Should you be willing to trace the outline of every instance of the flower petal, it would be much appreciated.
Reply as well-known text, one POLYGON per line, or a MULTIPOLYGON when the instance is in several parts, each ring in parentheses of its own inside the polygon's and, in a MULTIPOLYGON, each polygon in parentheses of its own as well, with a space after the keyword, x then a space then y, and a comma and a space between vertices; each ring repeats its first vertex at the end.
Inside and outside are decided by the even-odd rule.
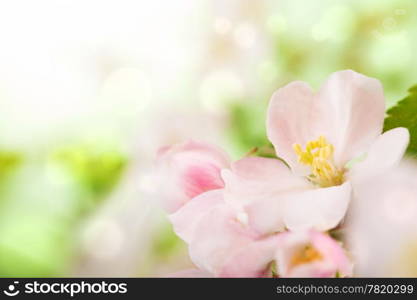
POLYGON ((267 251, 272 251, 269 242, 261 242, 258 246, 250 244, 259 242, 259 236, 246 226, 237 220, 235 211, 226 205, 221 206, 217 206, 201 218, 195 228, 194 234, 189 247, 189 251, 191 259, 198 267, 211 273, 217 276, 257 276, 264 272, 269 262, 265 261, 274 255, 267 251), (242 259, 246 257, 248 264, 242 263, 242 259))
POLYGON ((346 255, 344 250, 339 242, 333 239, 328 235, 316 231, 312 231, 311 234, 312 243, 320 252, 327 260, 333 264, 334 268, 331 273, 335 274, 334 273, 334 269, 343 276, 351 276, 352 274, 353 265, 346 255))
POLYGON ((346 182, 340 186, 336 186, 325 188, 320 188, 302 192, 288 194, 285 200, 285 212, 284 221, 286 226, 292 230, 303 230, 313 228, 320 231, 326 231, 335 227, 341 222, 346 213, 351 197, 351 186, 350 182, 346 182))
POLYGON ((211 145, 192 141, 164 148, 159 152, 156 169, 157 178, 160 188, 158 191, 162 198, 162 202, 167 211, 174 212, 192 198, 206 191, 215 189, 222 188, 224 184, 220 176, 221 169, 229 166, 229 159, 223 151, 211 145))
POLYGON ((352 71, 347 70, 333 73, 323 85, 319 92, 315 94, 307 84, 302 82, 293 82, 275 92, 272 98, 268 109, 267 126, 268 137, 275 147, 278 156, 282 157, 291 167, 294 172, 301 174, 306 174, 306 168, 297 162, 297 158, 292 147, 296 142, 304 147, 308 141, 314 140, 321 136, 325 136, 330 143, 335 147, 335 161, 338 167, 343 167, 345 163, 365 151, 381 132, 384 118, 385 104, 382 87, 378 80, 370 78, 352 71))
POLYGON ((348 216, 344 225, 350 252, 355 262, 355 275, 362 277, 408 277, 416 275, 416 270, 411 261, 415 254, 417 231, 417 165, 414 159, 404 159, 395 167, 386 172, 380 173, 365 180, 358 181, 354 188, 354 193, 348 216))
POLYGON ((181 238, 188 243, 193 236, 194 232, 194 228, 200 219, 212 209, 220 204, 224 204, 223 195, 223 190, 212 190, 204 193, 194 198, 187 203, 179 209, 173 214, 170 215, 169 218, 173 225, 175 233, 181 238))
POLYGON ((317 103, 316 98, 313 91, 309 85, 303 82, 295 81, 281 88, 274 93, 270 101, 267 116, 267 134, 269 139, 275 147, 277 155, 286 161, 294 172, 307 175, 308 169, 304 166, 298 163, 297 157, 293 149, 294 143, 305 144, 315 136, 312 125, 316 124, 319 120, 320 116, 315 110, 317 103))
POLYGON ((275 191, 290 191, 295 189, 306 188, 310 186, 309 182, 305 179, 298 176, 294 176, 289 168, 281 161, 277 159, 258 157, 246 157, 231 164, 231 170, 222 170, 222 176, 226 189, 232 192, 238 192, 244 190, 244 194, 253 191, 252 194, 257 194, 265 192, 265 187, 268 191, 272 189, 275 191))
POLYGON ((307 180, 299 176, 295 176, 287 166, 279 160, 259 157, 247 157, 232 164, 231 170, 222 170, 222 176, 225 182, 225 200, 246 215, 248 219, 248 224, 260 233, 267 233, 281 231, 284 229, 283 217, 284 213, 283 195, 290 192, 310 189, 312 186, 307 180))
POLYGON ((273 235, 263 239, 255 240, 244 247, 238 249, 231 254, 219 273, 219 277, 269 277, 272 275, 267 273, 269 264, 274 260, 276 251, 278 245, 277 240, 278 235, 273 235))
POLYGON ((323 117, 326 121, 322 123, 320 130, 326 130, 329 140, 332 141, 335 148, 335 160, 338 166, 342 166, 352 159, 365 151, 381 133, 382 129, 385 111, 385 102, 382 85, 378 80, 368 77, 350 70, 346 70, 333 73, 321 88, 318 94, 322 107, 323 117))
POLYGON ((242 207, 248 204, 259 201, 266 198, 276 198, 277 194, 290 191, 310 188, 311 184, 304 178, 299 176, 295 176, 287 166, 281 161, 276 159, 257 157, 247 157, 233 163, 230 170, 226 169, 222 170, 222 177, 225 183, 225 189, 226 201, 232 204, 236 207, 242 207))
POLYGON ((335 277, 338 272, 342 276, 348 276, 352 275, 352 265, 339 243, 326 234, 312 230, 307 231, 289 232, 280 234, 278 243, 279 245, 276 256, 278 267, 279 276, 284 277, 335 277), (308 247, 313 251, 308 254, 303 252, 308 247))
POLYGON ((407 129, 399 127, 388 131, 378 137, 374 144, 370 147, 365 160, 354 165, 351 170, 350 175, 353 181, 356 182, 366 179, 385 172, 399 163, 404 154, 409 142, 409 133, 407 129))

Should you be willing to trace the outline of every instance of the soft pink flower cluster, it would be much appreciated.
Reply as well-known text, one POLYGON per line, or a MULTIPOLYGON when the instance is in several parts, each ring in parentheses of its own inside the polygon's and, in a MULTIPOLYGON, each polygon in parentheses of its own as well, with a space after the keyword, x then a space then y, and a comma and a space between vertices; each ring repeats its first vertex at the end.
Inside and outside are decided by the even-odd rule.
POLYGON ((331 236, 334 229, 342 226, 352 198, 361 192, 357 188, 361 183, 396 166, 401 159, 408 144, 409 136, 407 129, 398 128, 382 133, 385 105, 382 86, 379 81, 351 71, 340 71, 332 74, 317 93, 304 82, 293 82, 275 92, 270 102, 267 114, 267 134, 276 151, 278 159, 249 156, 234 162, 220 149, 208 144, 191 141, 161 149, 158 155, 157 170, 163 202, 175 231, 189 245, 189 254, 197 269, 178 273, 173 276, 258 277, 318 277, 353 276, 353 264, 343 244, 331 236))

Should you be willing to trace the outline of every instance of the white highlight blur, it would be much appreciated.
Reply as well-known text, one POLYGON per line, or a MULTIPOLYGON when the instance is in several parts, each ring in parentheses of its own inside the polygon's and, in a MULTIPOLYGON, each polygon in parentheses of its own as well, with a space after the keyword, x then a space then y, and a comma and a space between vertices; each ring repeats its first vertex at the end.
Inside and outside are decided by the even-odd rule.
POLYGON ((75 135, 90 130, 100 131, 103 117, 107 125, 106 131, 112 126, 117 129, 121 119, 113 119, 107 114, 103 114, 109 106, 117 107, 121 115, 129 115, 140 120, 142 111, 147 105, 174 96, 178 85, 193 67, 198 54, 199 40, 194 38, 196 33, 188 30, 192 12, 197 18, 201 1, 180 1, 94 0, 85 1, 27 0, 16 0, 0 2, 0 33, 2 44, 0 48, 0 108, 3 112, 0 122, 2 129, 2 143, 35 147, 35 143, 41 143, 71 133, 75 135), (154 101, 150 100, 151 88, 154 101))
POLYGON ((232 27, 232 24, 230 20, 226 18, 221 17, 214 19, 214 29, 216 33, 223 35, 227 34, 231 31, 232 27))
POLYGON ((109 109, 113 109, 114 102, 117 101, 122 103, 130 108, 129 113, 136 115, 145 109, 150 103, 152 95, 151 81, 146 73, 137 68, 128 67, 118 69, 110 74, 105 80, 102 85, 99 94, 100 100, 109 106, 109 109))
POLYGON ((248 48, 253 47, 256 41, 256 31, 253 25, 245 22, 246 23, 239 24, 235 30, 234 33, 234 37, 237 44, 242 48, 248 48))
POLYGON ((95 220, 86 230, 83 235, 83 242, 84 250, 87 254, 95 259, 104 260, 113 259, 119 255, 123 247, 126 238, 124 233, 121 227, 117 223, 110 219, 100 218, 102 219, 95 220))
POLYGON ((234 101, 241 99, 244 95, 244 90, 243 83, 236 74, 229 70, 219 70, 211 73, 203 80, 201 86, 200 91, 200 95, 202 103, 204 108, 210 111, 221 111, 228 104, 234 101))

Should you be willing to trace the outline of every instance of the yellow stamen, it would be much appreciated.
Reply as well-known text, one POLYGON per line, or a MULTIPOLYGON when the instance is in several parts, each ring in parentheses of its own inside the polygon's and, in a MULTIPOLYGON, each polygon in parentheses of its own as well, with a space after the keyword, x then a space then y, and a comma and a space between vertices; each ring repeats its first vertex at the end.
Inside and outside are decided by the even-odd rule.
POLYGON ((304 152, 300 144, 294 144, 293 148, 298 157, 298 161, 302 164, 310 166, 311 170, 311 174, 307 177, 314 183, 322 187, 328 187, 342 184, 344 179, 344 171, 335 167, 333 159, 334 149, 333 145, 328 143, 324 136, 320 136, 317 140, 309 141, 306 145, 304 152))
POLYGON ((295 253, 292 257, 290 263, 290 267, 295 267, 299 265, 314 262, 312 261, 322 260, 323 258, 322 254, 315 249, 312 245, 309 244, 304 247, 295 252, 295 253))

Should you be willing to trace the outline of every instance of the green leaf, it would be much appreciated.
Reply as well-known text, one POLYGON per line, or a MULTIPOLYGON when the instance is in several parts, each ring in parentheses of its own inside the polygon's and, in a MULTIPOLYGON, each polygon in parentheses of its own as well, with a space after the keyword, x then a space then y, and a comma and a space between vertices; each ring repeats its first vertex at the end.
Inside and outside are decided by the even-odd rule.
POLYGON ((12 172, 22 161, 22 156, 18 153, 17 152, 5 151, 1 150, 0 153, 0 179, 12 172))
POLYGON ((265 127, 265 119, 266 103, 260 104, 256 104, 244 101, 234 104, 230 108, 230 127, 228 131, 228 136, 233 142, 239 151, 239 156, 249 151, 255 147, 267 147, 271 145, 266 136, 265 127))
POLYGON ((408 129, 410 134, 410 142, 406 153, 413 155, 417 155, 417 85, 415 85, 408 90, 409 95, 397 103, 398 104, 391 108, 387 112, 387 116, 384 122, 384 132, 391 129, 398 127, 404 127, 408 129))
POLYGON ((160 229, 153 242, 153 250, 154 254, 161 258, 165 258, 176 251, 183 242, 179 238, 174 232, 171 224, 164 224, 162 228, 160 229))
POLYGON ((115 149, 104 149, 80 145, 58 149, 53 155, 54 159, 62 165, 80 185, 80 186, 88 195, 88 201, 84 201, 79 210, 83 213, 90 211, 108 195, 120 180, 126 168, 128 161, 127 157, 121 152, 115 149))

